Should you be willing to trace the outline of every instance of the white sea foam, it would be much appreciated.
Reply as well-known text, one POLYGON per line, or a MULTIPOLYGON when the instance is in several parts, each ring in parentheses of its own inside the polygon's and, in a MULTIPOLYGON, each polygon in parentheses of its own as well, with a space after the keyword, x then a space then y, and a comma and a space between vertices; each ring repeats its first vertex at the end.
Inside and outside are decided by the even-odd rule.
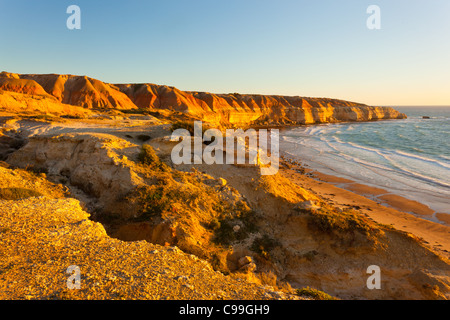
POLYGON ((331 124, 323 126, 297 128, 281 132, 282 139, 280 145, 281 152, 300 159, 309 166, 322 172, 354 180, 358 182, 382 188, 410 199, 419 201, 429 206, 435 211, 450 214, 450 155, 446 149, 446 131, 445 124, 440 127, 432 126, 428 121, 421 125, 416 123, 423 119, 413 119, 408 121, 348 124, 331 124), (425 132, 430 138, 424 141, 418 139, 421 135, 419 131, 425 132), (429 153, 424 152, 429 149, 429 153))

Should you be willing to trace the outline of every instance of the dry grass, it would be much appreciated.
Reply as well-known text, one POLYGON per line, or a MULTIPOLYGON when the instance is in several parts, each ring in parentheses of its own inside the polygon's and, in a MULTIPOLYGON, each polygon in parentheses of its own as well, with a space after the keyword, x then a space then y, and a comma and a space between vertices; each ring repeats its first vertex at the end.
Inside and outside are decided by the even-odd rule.
POLYGON ((25 199, 33 197, 39 197, 43 195, 40 192, 33 190, 22 188, 0 188, 0 200, 18 200, 25 199))
POLYGON ((308 227, 312 230, 327 234, 336 239, 341 240, 341 245, 348 246, 353 245, 358 234, 368 241, 372 247, 380 243, 380 239, 384 234, 383 227, 369 220, 354 210, 347 210, 340 212, 336 212, 331 208, 323 207, 318 210, 299 210, 307 213, 308 227))
POLYGON ((0 166, 0 199, 5 200, 13 200, 24 199, 32 197, 46 196, 50 198, 62 198, 68 195, 65 187, 51 182, 46 179, 46 175, 42 173, 35 173, 35 172, 22 169, 9 169, 4 166, 0 166))
POLYGON ((298 296, 304 297, 311 298, 315 300, 338 300, 338 299, 326 293, 316 289, 308 287, 300 289, 295 290, 298 296))

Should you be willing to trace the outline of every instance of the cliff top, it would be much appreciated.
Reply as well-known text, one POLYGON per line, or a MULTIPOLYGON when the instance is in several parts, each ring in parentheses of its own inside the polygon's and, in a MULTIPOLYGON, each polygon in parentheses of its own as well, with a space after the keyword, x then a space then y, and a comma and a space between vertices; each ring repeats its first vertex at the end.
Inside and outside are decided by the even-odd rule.
MULTIPOLYGON (((90 215, 83 210, 77 199, 60 197, 49 197, 57 187, 48 183, 42 176, 36 176, 19 169, 13 170, 0 167, 1 191, 14 188, 15 200, 0 200, 0 292, 0 299, 277 299, 290 298, 286 294, 214 271, 209 263, 194 256, 183 252, 176 247, 155 245, 145 241, 125 242, 109 237, 101 224, 89 220, 90 215), (68 267, 75 265, 80 268, 81 289, 71 290, 67 287, 67 280, 71 274, 66 273, 68 267), (27 181, 17 188, 18 180, 27 181)), ((1 192, 4 199, 5 192, 1 192)))

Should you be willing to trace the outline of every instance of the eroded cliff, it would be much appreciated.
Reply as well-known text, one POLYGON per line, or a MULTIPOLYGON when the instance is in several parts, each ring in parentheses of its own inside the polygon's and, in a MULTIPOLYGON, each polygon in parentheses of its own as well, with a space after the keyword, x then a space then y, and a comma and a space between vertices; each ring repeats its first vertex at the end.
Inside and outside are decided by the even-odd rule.
MULTIPOLYGON (((49 74, 40 75, 30 74, 17 74, 2 72, 0 76, 0 89, 3 93, 0 97, 0 105, 5 109, 7 104, 2 102, 10 96, 10 92, 17 94, 30 95, 44 99, 52 104, 59 103, 91 109, 105 109, 128 110, 132 109, 153 110, 167 110, 183 113, 208 122, 239 125, 258 124, 264 125, 271 124, 306 124, 348 121, 365 121, 389 119, 403 119, 405 115, 390 107, 376 107, 342 100, 323 98, 312 98, 296 96, 263 95, 249 94, 216 94, 205 92, 196 92, 182 91, 176 88, 162 85, 150 84, 110 84, 84 76, 49 74)), ((43 108, 44 111, 52 108, 43 108)))

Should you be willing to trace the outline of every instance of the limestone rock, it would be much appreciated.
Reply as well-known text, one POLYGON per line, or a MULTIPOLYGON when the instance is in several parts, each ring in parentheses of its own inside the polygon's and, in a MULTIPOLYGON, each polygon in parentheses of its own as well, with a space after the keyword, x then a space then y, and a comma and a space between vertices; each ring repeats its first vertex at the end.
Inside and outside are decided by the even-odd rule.
POLYGON ((311 200, 307 200, 309 201, 304 201, 297 204, 296 208, 302 210, 315 210, 320 209, 320 206, 318 206, 311 200))
POLYGON ((245 256, 241 258, 240 258, 238 262, 240 268, 241 267, 242 267, 248 264, 253 262, 252 258, 249 256, 245 256))

